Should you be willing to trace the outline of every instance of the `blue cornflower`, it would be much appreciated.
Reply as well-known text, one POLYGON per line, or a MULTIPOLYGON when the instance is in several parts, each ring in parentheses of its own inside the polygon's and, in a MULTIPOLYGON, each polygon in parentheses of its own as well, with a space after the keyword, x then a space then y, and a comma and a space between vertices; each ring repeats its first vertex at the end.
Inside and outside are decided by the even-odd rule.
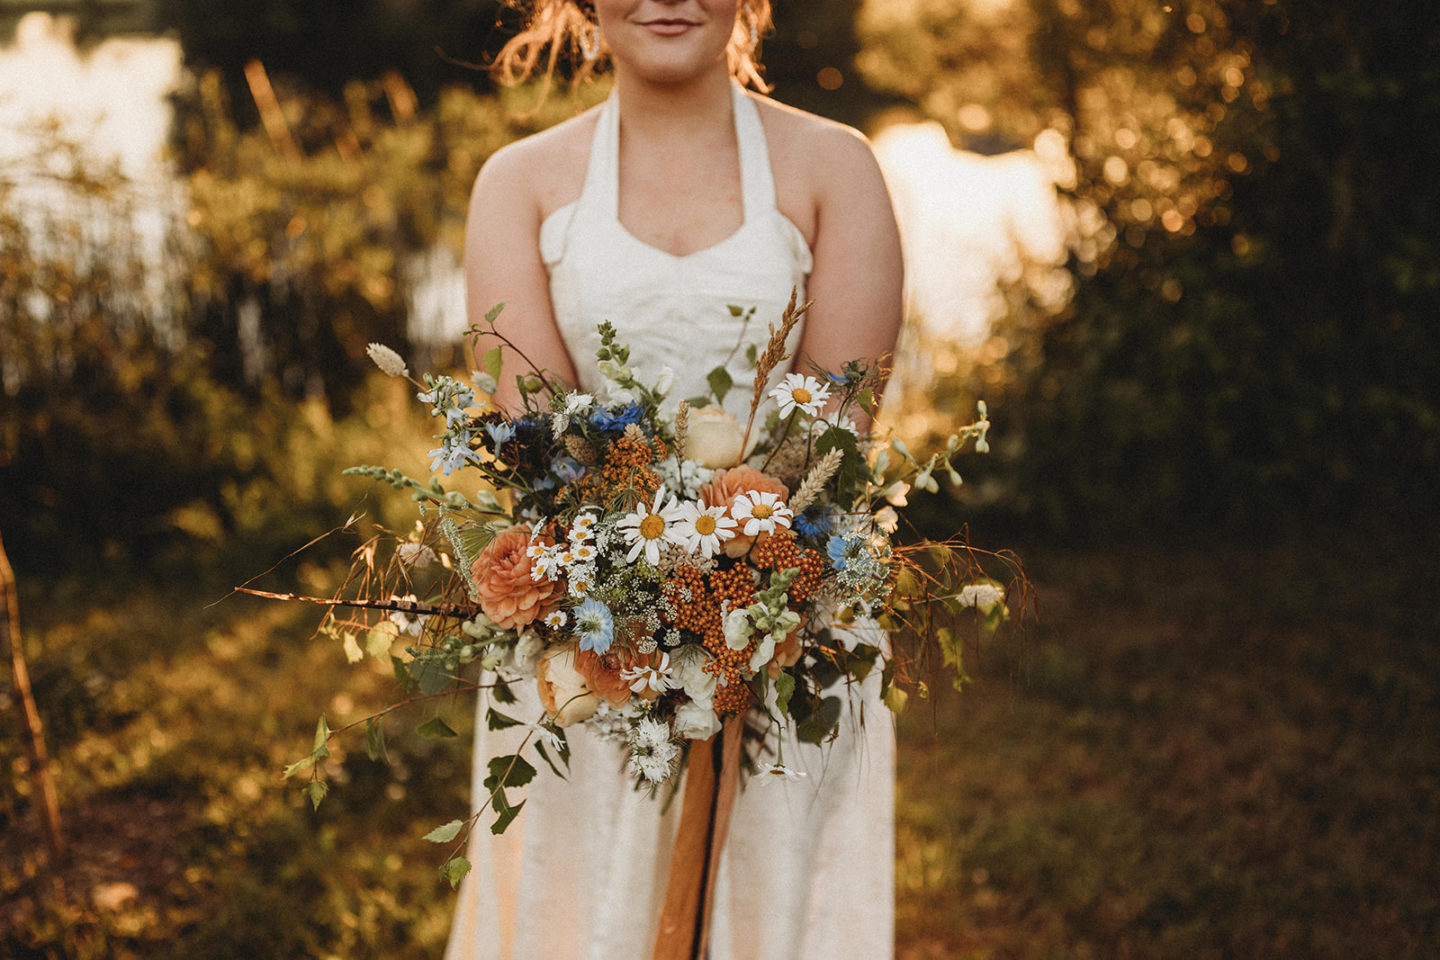
POLYGON ((632 403, 617 411, 602 408, 595 411, 590 415, 590 422, 593 427, 602 431, 615 430, 622 430, 627 425, 639 422, 643 411, 640 405, 632 403))
POLYGON ((827 554, 834 568, 839 571, 845 571, 847 564, 846 538, 838 536, 831 536, 827 543, 827 554))
POLYGON ((588 650, 601 655, 608 652, 613 640, 613 615, 605 604, 593 598, 587 598, 574 612, 576 631, 579 637, 579 646, 581 650, 588 650))

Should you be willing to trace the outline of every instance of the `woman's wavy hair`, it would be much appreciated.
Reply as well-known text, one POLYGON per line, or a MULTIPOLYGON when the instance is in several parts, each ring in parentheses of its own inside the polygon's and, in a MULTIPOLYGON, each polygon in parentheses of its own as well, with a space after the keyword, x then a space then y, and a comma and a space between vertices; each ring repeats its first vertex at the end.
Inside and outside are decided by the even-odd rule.
MULTIPOLYGON (((490 69, 506 85, 519 84, 542 74, 548 83, 563 58, 571 65, 574 81, 579 82, 592 78, 606 59, 603 44, 599 55, 588 60, 584 55, 580 37, 593 25, 593 4, 587 0, 505 0, 508 4, 527 13, 524 29, 505 44, 490 69)), ((740 0, 740 10, 727 49, 727 59, 731 75, 742 84, 766 93, 770 89, 764 80, 759 58, 759 41, 773 29, 771 0, 740 0)))

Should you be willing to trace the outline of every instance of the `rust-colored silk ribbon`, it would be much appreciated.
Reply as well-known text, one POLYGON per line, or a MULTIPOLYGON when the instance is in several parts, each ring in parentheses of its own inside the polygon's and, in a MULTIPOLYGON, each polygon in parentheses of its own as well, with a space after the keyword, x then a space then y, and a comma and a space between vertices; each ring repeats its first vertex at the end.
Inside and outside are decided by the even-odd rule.
POLYGON ((738 785, 740 752, 743 736, 743 716, 730 717, 712 740, 692 742, 687 763, 681 814, 671 861, 666 894, 652 960, 704 960, 710 927, 710 915, 720 856, 726 837, 738 785))

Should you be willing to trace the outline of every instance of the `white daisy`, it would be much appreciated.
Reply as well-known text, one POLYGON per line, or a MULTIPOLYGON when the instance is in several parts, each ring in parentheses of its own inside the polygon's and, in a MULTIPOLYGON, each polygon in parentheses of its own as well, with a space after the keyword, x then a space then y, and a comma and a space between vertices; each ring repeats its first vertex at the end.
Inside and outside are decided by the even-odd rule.
POLYGON ((807 774, 803 772, 794 770, 781 764, 768 764, 761 767, 757 774, 756 779, 761 786, 780 781, 787 782, 796 782, 807 774))
POLYGON ((544 622, 549 626, 556 629, 562 628, 567 622, 567 614, 562 610, 555 610, 549 614, 544 618, 544 622))
POLYGON ((572 571, 568 587, 568 593, 572 598, 581 599, 589 595, 594 588, 594 574, 588 571, 582 572, 572 571))
POLYGON ((812 416, 817 415, 829 397, 829 386, 813 377, 789 372, 781 384, 770 391, 769 396, 778 402, 780 417, 788 417, 797 407, 812 416))
POLYGON ((597 554, 595 547, 587 543, 579 543, 573 545, 570 552, 573 558, 572 563, 588 563, 592 561, 596 558, 597 554))
POLYGON ((730 514, 738 522, 742 523, 744 535, 754 537, 761 533, 773 533, 777 527, 790 528, 793 514, 774 492, 748 491, 735 497, 730 506, 730 514))
POLYGON ((667 503, 667 491, 663 485, 657 489, 653 506, 648 507, 643 501, 637 504, 635 511, 621 519, 616 525, 631 548, 626 556, 626 562, 633 563, 642 552, 649 563, 654 566, 659 564, 661 546, 666 542, 678 542, 673 526, 680 517, 679 508, 671 498, 667 503))
POLYGON ((722 542, 734 538, 737 521, 728 516, 724 505, 709 507, 696 502, 687 501, 679 504, 680 516, 674 529, 677 542, 690 554, 700 553, 703 557, 710 558, 720 551, 722 542))
POLYGON ((670 676, 669 653, 661 653, 659 662, 651 665, 626 668, 621 671, 621 679, 629 683, 632 693, 643 694, 648 690, 660 694, 676 685, 670 676))

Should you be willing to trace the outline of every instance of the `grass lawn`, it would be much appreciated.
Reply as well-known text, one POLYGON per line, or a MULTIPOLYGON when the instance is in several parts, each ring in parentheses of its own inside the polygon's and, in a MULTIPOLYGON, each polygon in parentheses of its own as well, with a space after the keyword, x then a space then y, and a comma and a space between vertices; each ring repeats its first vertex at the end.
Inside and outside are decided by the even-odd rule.
MULTIPOLYGON (((1440 939, 1440 606, 1432 598, 1440 562, 1416 550, 1344 549, 1320 539, 1303 545, 1023 551, 1039 589, 1041 621, 1025 642, 992 641, 971 656, 976 683, 959 696, 914 697, 901 725, 897 884, 901 960, 1001 957, 1429 957, 1440 939)), ((359 737, 328 763, 336 788, 317 813, 277 771, 308 750, 308 732, 322 709, 333 727, 383 703, 391 688, 369 664, 349 668, 335 644, 308 642, 315 611, 237 598, 206 608, 225 589, 179 576, 141 589, 22 585, 22 613, 33 680, 46 719, 72 855, 58 877, 45 873, 13 703, 0 704, 0 755, 13 785, 0 802, 0 957, 439 957, 453 896, 436 873, 437 849, 419 836, 466 808, 467 739, 423 740, 391 730, 392 769, 368 761, 359 737)), ((467 708, 457 703, 446 719, 463 729, 467 708)))

